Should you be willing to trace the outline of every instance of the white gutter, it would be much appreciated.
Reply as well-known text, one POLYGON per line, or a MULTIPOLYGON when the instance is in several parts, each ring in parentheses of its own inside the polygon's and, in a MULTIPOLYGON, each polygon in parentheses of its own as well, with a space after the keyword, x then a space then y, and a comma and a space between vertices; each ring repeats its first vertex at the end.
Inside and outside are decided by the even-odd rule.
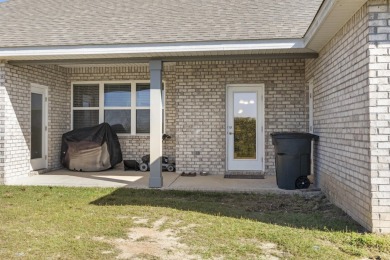
POLYGON ((144 54, 168 54, 172 55, 184 53, 209 52, 230 51, 274 50, 297 49, 304 49, 304 44, 303 39, 281 39, 277 40, 258 40, 236 41, 193 42, 183 43, 140 44, 120 45, 98 45, 70 46, 40 47, 0 48, 0 59, 23 57, 32 57, 37 56, 41 57, 56 56, 95 55, 106 55, 125 54, 129 55, 144 54))

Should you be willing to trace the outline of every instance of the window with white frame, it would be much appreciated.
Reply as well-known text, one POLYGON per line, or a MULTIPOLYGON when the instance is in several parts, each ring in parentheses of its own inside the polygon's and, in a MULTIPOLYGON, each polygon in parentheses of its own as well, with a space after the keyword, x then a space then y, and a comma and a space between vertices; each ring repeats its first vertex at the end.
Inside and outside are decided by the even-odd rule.
MULTIPOLYGON (((72 127, 75 129, 97 125, 103 122, 109 123, 115 132, 119 134, 150 134, 150 83, 147 81, 127 81, 125 82, 81 82, 72 84, 72 127)), ((162 95, 162 101, 163 107, 162 111, 163 119, 163 130, 164 128, 164 114, 165 92, 163 86, 162 95)))

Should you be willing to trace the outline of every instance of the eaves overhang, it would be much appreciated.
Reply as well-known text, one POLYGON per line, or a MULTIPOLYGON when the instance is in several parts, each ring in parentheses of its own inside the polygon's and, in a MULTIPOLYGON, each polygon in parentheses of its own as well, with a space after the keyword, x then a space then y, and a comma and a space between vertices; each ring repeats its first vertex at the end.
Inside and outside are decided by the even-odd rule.
POLYGON ((368 0, 325 0, 321 6, 318 12, 309 28, 306 33, 304 37, 304 47, 310 49, 318 53, 333 37, 348 21, 368 0))
POLYGON ((110 45, 55 46, 39 47, 0 48, 0 60, 6 60, 17 63, 30 62, 32 63, 46 61, 53 63, 57 61, 61 62, 75 60, 89 62, 93 60, 109 60, 122 59, 126 62, 141 62, 153 59, 159 59, 167 61, 207 59, 220 59, 236 57, 240 57, 275 58, 279 57, 302 58, 316 58, 319 52, 325 45, 367 0, 324 0, 312 23, 303 38, 295 39, 275 39, 253 40, 227 41, 185 42, 144 44, 110 45))
POLYGON ((53 60, 76 59, 120 59, 162 59, 173 60, 179 57, 200 57, 219 56, 242 55, 267 55, 290 54, 296 53, 300 55, 306 54, 311 57, 315 56, 315 52, 305 49, 303 39, 281 39, 277 40, 264 40, 230 41, 200 42, 170 43, 142 44, 116 45, 99 45, 77 46, 41 47, 21 48, 0 48, 0 59, 16 61, 27 60, 53 60))

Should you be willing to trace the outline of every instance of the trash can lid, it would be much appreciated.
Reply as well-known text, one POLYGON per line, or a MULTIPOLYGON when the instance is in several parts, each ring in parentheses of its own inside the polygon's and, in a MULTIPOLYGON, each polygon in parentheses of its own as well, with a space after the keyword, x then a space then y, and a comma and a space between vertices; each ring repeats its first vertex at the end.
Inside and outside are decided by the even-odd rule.
POLYGON ((270 134, 272 138, 281 139, 311 139, 318 140, 320 136, 309 133, 301 132, 275 132, 270 134))

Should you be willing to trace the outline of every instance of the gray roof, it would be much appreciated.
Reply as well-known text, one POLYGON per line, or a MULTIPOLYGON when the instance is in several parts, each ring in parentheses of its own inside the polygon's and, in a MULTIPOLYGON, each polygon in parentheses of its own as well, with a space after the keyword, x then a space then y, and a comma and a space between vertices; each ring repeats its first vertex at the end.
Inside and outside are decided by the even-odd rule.
POLYGON ((323 0, 38 0, 11 0, 0 4, 0 47, 58 46, 120 44, 189 42, 200 41, 253 40, 265 39, 302 38, 312 21, 323 0))

